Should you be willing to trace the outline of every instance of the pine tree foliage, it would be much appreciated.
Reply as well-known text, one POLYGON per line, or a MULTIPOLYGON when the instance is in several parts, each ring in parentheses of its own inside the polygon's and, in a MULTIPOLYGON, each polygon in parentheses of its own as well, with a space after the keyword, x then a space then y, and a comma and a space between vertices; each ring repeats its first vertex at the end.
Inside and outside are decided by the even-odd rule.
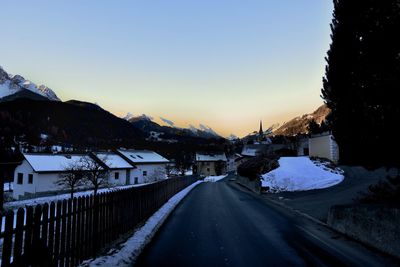
POLYGON ((327 63, 326 74, 323 80, 322 96, 332 112, 328 118, 328 122, 339 145, 341 161, 347 164, 359 164, 372 167, 382 165, 400 165, 400 143, 398 139, 398 129, 400 125, 400 107, 399 103, 400 83, 400 0, 377 1, 373 0, 334 0, 334 12, 331 27, 332 32, 331 36, 332 42, 326 59, 327 63))

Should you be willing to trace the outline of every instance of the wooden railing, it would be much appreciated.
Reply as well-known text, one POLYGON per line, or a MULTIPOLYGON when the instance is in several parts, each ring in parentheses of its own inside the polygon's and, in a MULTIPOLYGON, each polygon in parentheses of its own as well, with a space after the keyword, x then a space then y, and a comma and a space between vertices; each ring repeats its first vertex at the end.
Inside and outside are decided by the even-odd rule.
POLYGON ((135 229, 163 205, 175 194, 186 187, 197 181, 197 177, 179 177, 165 180, 152 184, 98 194, 43 204, 33 207, 19 208, 17 212, 11 211, 1 214, 0 227, 0 240, 1 266, 76 266, 86 259, 94 257, 103 249, 123 235, 135 229))

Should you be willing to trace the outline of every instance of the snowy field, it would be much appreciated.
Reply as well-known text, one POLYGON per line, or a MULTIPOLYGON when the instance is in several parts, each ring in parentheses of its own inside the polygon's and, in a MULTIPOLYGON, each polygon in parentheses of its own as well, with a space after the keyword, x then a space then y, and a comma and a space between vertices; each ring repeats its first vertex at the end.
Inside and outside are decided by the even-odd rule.
POLYGON ((319 163, 317 165, 307 157, 281 157, 279 160, 279 167, 266 174, 262 175, 262 187, 269 187, 269 191, 274 193, 284 191, 303 191, 315 189, 320 189, 330 187, 342 182, 344 178, 343 171, 338 168, 334 169, 329 169, 323 164, 319 163))
POLYGON ((145 225, 140 228, 124 243, 118 246, 118 248, 110 250, 107 255, 91 260, 85 262, 80 266, 112 266, 117 267, 128 266, 132 266, 136 259, 144 248, 150 241, 159 228, 173 210, 186 195, 195 187, 203 181, 198 181, 179 192, 174 196, 146 221, 145 225))
POLYGON ((227 173, 226 175, 216 176, 208 176, 204 178, 204 182, 216 182, 228 176, 227 173))

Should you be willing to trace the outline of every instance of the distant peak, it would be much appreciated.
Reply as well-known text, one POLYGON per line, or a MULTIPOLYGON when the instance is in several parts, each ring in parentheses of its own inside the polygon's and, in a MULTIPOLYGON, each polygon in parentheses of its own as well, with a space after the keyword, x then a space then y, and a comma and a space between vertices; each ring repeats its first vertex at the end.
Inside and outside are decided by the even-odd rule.
MULTIPOLYGON (((24 90, 28 90, 36 94, 43 96, 49 100, 56 101, 60 101, 55 92, 46 86, 42 85, 38 86, 34 83, 26 79, 22 76, 17 74, 17 75, 8 74, 0 65, 0 100, 6 97, 19 93, 24 90)), ((22 95, 26 96, 28 94, 18 94, 14 98, 22 95)))

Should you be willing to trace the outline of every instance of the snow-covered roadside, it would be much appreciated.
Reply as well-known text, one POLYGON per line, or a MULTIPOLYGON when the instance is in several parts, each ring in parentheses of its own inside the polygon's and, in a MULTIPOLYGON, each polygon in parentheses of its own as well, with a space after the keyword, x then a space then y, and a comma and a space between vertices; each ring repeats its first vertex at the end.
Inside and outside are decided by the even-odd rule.
POLYGON ((175 195, 146 221, 145 225, 139 229, 124 243, 117 249, 111 249, 107 255, 91 260, 86 261, 80 266, 112 266, 116 267, 127 266, 132 266, 135 261, 143 249, 151 240, 154 235, 169 215, 179 203, 191 190, 203 181, 197 181, 175 195))
POLYGON ((302 191, 316 189, 321 189, 333 186, 343 181, 344 178, 343 173, 339 168, 335 169, 330 169, 322 164, 316 164, 307 157, 281 157, 279 160, 279 167, 263 175, 262 176, 262 187, 268 187, 270 192, 274 193, 284 191, 302 191))
POLYGON ((214 176, 208 176, 204 178, 204 182, 216 182, 228 176, 227 173, 226 175, 214 176))
MULTIPOLYGON (((32 206, 40 204, 49 203, 53 201, 68 199, 70 198, 70 194, 66 192, 66 194, 55 195, 30 199, 13 201, 4 203, 4 208, 7 209, 18 209, 19 207, 32 206)), ((119 189, 125 189, 134 187, 138 187, 150 184, 151 183, 147 183, 143 184, 129 185, 122 186, 118 186, 107 188, 103 188, 98 190, 98 193, 110 192, 111 191, 119 189)), ((93 190, 86 190, 88 191, 83 191, 74 193, 74 197, 88 196, 89 195, 93 194, 93 190)))

